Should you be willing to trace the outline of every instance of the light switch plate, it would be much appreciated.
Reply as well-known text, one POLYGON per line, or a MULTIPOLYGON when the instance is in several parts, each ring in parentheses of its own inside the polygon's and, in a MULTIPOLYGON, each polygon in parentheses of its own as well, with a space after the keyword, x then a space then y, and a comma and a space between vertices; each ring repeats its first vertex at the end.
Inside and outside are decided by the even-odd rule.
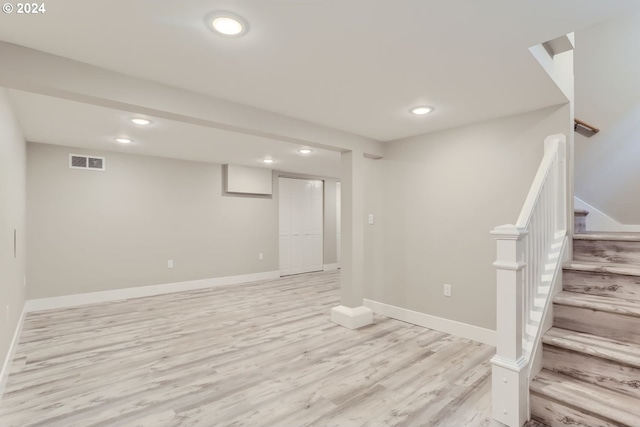
POLYGON ((444 284, 444 295, 448 297, 451 297, 452 293, 452 288, 450 284, 444 284))

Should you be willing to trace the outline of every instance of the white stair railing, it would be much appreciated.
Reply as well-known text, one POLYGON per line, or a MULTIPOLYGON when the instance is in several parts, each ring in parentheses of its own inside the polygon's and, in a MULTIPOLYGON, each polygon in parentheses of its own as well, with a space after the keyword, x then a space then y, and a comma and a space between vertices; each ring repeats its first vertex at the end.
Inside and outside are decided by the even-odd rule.
POLYGON ((544 156, 516 224, 509 224, 497 227, 491 233, 497 239, 497 261, 493 264, 497 269, 497 333, 496 354, 492 360, 492 417, 510 427, 521 427, 529 418, 528 393, 532 354, 541 339, 542 316, 549 305, 551 290, 559 272, 560 256, 567 230, 567 196, 566 139, 564 135, 552 135, 545 139, 544 156))

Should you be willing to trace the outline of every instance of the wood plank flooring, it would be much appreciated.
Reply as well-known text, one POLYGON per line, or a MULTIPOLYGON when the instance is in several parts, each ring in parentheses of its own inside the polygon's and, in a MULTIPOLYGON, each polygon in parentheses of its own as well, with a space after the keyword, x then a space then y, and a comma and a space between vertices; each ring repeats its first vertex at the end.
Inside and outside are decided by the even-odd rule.
POLYGON ((33 313, 27 317, 0 408, 0 427, 87 427, 304 426, 500 426, 490 418, 490 364, 495 348, 377 315, 373 325, 354 331, 330 323, 329 309, 339 303, 339 273, 331 272, 294 276, 280 279, 33 313))

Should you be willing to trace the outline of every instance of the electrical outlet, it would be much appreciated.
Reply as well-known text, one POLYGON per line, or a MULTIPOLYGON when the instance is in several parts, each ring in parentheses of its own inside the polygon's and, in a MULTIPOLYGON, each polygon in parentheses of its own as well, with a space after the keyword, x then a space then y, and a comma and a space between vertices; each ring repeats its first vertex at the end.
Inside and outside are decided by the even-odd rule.
POLYGON ((448 297, 451 297, 452 293, 452 286, 449 284, 444 284, 444 295, 448 297))
POLYGON ((263 260, 264 258, 264 256, 262 252, 260 252, 258 256, 259 261, 260 260, 263 260))
POLYGON ((368 224, 373 225, 374 223, 374 214, 369 214, 368 217, 368 224))
POLYGON ((174 263, 173 260, 168 260, 167 266, 169 267, 167 268, 171 268, 170 269, 174 267, 174 263))

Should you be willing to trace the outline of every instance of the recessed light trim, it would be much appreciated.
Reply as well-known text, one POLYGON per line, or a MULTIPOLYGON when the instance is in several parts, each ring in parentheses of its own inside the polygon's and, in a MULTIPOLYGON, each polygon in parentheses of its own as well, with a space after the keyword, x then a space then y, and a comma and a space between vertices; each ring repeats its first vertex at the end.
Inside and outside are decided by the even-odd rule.
POLYGON ((430 113, 434 111, 435 108, 431 106, 418 106, 410 109, 410 112, 415 115, 425 115, 430 113))
POLYGON ((145 118, 135 117, 130 119, 131 122, 137 125, 145 126, 148 125, 149 125, 153 122, 150 120, 145 118))
POLYGON ((119 138, 115 138, 115 141, 122 144, 129 144, 133 142, 133 140, 129 138, 121 137, 117 137, 119 138))
POLYGON ((217 11, 207 15, 205 21, 207 26, 215 33, 225 37, 239 37, 247 33, 249 26, 248 22, 243 18, 235 13, 223 11, 217 11))
POLYGON ((299 153, 305 155, 311 154, 314 151, 312 150, 307 148, 303 148, 298 150, 299 153))
POLYGON ((266 158, 262 160, 262 162, 267 164, 271 164, 275 162, 275 160, 270 158, 266 158))

